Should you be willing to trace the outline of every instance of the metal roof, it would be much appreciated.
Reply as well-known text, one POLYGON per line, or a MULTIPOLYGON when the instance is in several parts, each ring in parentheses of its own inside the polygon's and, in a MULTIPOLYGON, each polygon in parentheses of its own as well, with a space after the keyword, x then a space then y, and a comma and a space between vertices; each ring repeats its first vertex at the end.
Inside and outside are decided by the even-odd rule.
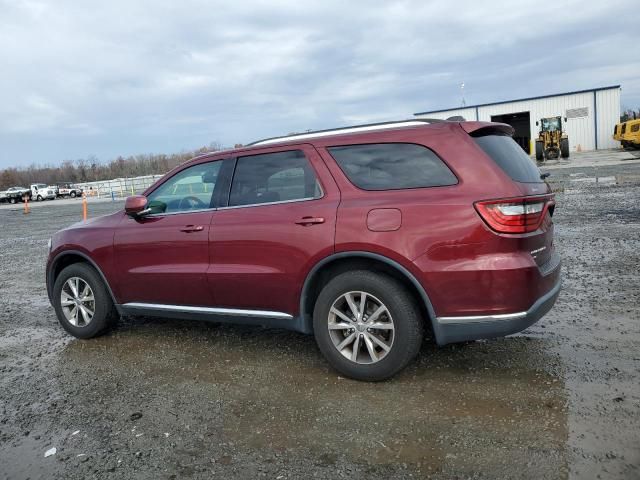
POLYGON ((532 97, 488 103, 472 105, 468 105, 463 107, 458 107, 443 109, 414 113, 414 115, 419 115, 439 113, 470 108, 476 108, 511 103, 549 98, 563 96, 607 90, 619 88, 622 86, 620 85, 614 85, 610 86, 590 89, 573 91, 562 93, 544 95, 532 97))

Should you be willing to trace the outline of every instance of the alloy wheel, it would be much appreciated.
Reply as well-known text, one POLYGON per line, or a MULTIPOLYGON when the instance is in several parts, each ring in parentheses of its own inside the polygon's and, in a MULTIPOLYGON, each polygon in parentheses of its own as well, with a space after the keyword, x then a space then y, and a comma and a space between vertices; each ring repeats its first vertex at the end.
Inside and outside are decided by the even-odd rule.
POLYGON ((95 297, 93 291, 87 282, 79 277, 71 277, 63 285, 60 296, 60 300, 63 313, 68 322, 75 327, 86 327, 92 320, 95 313, 95 297))
POLYGON ((382 360, 392 348, 395 334, 395 326, 391 314, 387 308, 378 298, 364 291, 352 291, 344 294, 334 301, 329 311, 328 324, 329 334, 334 346, 344 357, 358 364, 371 364, 382 360))

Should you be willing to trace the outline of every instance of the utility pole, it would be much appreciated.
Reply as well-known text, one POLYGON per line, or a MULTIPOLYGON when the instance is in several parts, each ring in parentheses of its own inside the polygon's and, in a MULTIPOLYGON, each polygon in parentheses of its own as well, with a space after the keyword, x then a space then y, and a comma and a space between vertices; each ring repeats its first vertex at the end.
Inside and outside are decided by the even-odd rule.
POLYGON ((464 83, 463 81, 460 85, 461 93, 461 105, 462 107, 466 107, 466 103, 464 95, 464 83))

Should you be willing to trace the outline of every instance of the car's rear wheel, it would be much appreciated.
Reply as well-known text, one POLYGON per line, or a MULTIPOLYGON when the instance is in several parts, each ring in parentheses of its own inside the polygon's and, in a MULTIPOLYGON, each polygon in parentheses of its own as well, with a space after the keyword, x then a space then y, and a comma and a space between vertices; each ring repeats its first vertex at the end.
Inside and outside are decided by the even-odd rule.
POLYGON ((10 198, 10 202, 11 204, 15 204, 17 203, 17 199, 15 197, 11 197, 13 198, 10 198))
POLYGON ((76 337, 85 339, 94 337, 103 333, 114 324, 117 317, 117 313, 110 295, 103 281, 94 268, 85 263, 75 263, 63 269, 55 281, 52 294, 53 303, 59 322, 67 332, 76 337))
POLYGON ((76 193, 72 191, 70 194, 71 199, 72 198, 75 198, 76 197, 76 193))
POLYGON ((43 201, 43 197, 40 195, 38 195, 36 199, 36 201, 41 202, 39 201, 43 201))
POLYGON ((333 368, 344 375, 358 380, 377 381, 389 378, 404 368, 418 353, 422 340, 423 330, 418 305, 413 297, 402 284, 390 276, 366 271, 350 271, 335 277, 323 288, 316 301, 313 318, 315 338, 320 349, 333 368))

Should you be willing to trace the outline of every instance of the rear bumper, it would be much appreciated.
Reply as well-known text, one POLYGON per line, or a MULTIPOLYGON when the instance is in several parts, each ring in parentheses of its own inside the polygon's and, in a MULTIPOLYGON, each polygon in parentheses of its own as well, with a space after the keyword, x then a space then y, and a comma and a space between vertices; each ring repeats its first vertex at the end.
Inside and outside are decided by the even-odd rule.
POLYGON ((558 298, 561 288, 561 280, 559 274, 555 285, 545 294, 541 297, 526 311, 500 315, 445 317, 437 317, 434 323, 436 340, 439 345, 443 345, 451 343, 500 337, 520 332, 536 322, 550 310, 558 298))

